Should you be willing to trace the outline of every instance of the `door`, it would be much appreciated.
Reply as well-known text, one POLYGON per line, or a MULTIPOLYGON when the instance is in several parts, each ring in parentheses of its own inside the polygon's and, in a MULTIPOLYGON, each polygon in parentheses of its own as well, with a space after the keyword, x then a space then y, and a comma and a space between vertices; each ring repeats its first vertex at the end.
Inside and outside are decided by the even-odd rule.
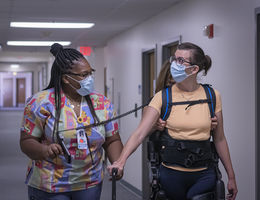
MULTIPOLYGON (((142 59, 142 103, 144 104, 148 102, 154 94, 155 89, 156 69, 155 50, 154 49, 147 51, 143 52, 142 59)), ((148 164, 147 153, 147 140, 146 138, 142 144, 142 189, 143 199, 145 200, 149 200, 150 190, 149 170, 150 171, 148 164)))
POLYGON ((1 88, 3 88, 3 107, 13 107, 13 78, 4 78, 3 81, 3 86, 5 86, 1 88))
POLYGON ((24 78, 17 78, 16 81, 16 91, 17 89, 16 94, 17 95, 16 102, 16 106, 19 107, 24 107, 25 105, 25 100, 26 84, 26 79, 24 78))

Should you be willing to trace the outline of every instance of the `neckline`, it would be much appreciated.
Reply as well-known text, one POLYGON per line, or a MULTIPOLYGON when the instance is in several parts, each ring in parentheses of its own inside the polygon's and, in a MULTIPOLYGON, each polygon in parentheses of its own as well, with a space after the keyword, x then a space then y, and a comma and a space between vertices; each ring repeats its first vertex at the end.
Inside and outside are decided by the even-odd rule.
POLYGON ((201 84, 198 84, 198 86, 195 90, 191 91, 186 91, 181 89, 176 85, 174 85, 178 92, 186 94, 192 94, 200 90, 201 86, 201 84))

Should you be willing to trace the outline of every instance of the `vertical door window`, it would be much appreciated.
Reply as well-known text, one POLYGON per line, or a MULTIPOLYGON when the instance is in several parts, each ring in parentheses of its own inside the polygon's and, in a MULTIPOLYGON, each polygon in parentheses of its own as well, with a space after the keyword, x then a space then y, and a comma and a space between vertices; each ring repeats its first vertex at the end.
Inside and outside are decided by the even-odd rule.
POLYGON ((163 63, 172 56, 174 55, 176 50, 179 43, 179 41, 174 42, 170 43, 169 43, 162 46, 162 63, 163 63))
POLYGON ((155 51, 153 50, 148 50, 150 51, 143 52, 143 56, 142 64, 143 62, 142 71, 142 89, 143 103, 147 103, 148 100, 154 95, 155 85, 155 81, 156 77, 155 73, 156 71, 155 58, 155 51))

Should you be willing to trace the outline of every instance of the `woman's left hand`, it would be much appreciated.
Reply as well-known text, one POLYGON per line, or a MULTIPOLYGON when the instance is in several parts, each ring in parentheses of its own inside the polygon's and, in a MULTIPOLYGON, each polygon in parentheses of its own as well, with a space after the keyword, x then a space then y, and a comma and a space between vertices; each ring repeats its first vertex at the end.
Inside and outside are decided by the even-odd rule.
POLYGON ((119 163, 121 162, 115 161, 112 165, 108 166, 107 169, 110 175, 112 176, 112 169, 115 168, 117 169, 117 173, 116 178, 118 180, 122 178, 123 176, 123 174, 124 164, 119 163))
POLYGON ((227 188, 229 193, 227 195, 226 199, 229 200, 235 200, 238 190, 237 188, 235 179, 229 179, 228 182, 227 188))

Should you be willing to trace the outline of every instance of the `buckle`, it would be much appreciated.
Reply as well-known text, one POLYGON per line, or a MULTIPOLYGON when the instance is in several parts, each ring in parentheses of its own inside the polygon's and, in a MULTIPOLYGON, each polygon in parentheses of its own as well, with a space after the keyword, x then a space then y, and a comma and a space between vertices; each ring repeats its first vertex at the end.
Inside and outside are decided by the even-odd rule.
POLYGON ((190 167, 191 167, 195 159, 194 155, 190 154, 189 154, 185 160, 184 163, 185 167, 189 168, 190 167))
POLYGON ((182 150, 186 149, 186 148, 183 142, 180 142, 178 145, 177 149, 178 151, 182 151, 182 150))
POLYGON ((201 148, 197 148, 195 152, 195 153, 199 155, 200 157, 204 155, 204 153, 202 149, 201 148))

